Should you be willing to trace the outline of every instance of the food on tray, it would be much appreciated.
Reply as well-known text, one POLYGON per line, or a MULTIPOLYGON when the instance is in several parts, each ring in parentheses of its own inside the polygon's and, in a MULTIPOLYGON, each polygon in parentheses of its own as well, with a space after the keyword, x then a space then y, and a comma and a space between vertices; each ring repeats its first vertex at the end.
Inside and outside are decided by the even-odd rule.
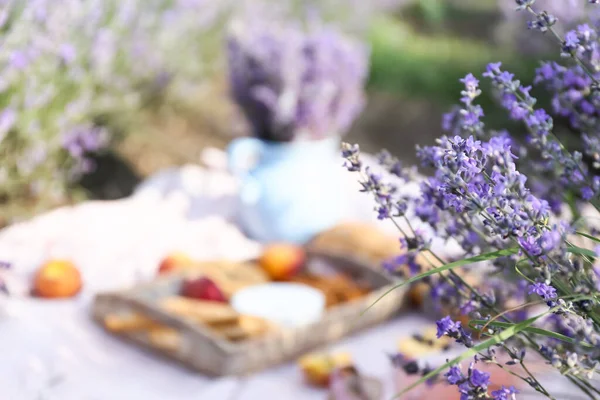
MULTIPOLYGON (((94 317, 106 326, 107 330, 120 336, 130 337, 143 346, 154 348, 200 371, 217 375, 243 374, 272 366, 306 350, 306 341, 296 336, 310 331, 312 345, 317 346, 389 318, 401 305, 402 290, 391 294, 391 305, 373 310, 374 314, 368 320, 357 318, 369 303, 368 290, 380 290, 391 285, 391 279, 380 272, 370 271, 368 263, 350 259, 342 255, 307 252, 305 264, 285 282, 273 282, 258 261, 243 262, 228 260, 195 262, 178 273, 122 291, 97 294, 93 311, 94 317), (201 277, 213 282, 227 301, 210 301, 183 296, 182 282, 189 283, 201 277), (326 308, 326 303, 332 305, 355 300, 359 300, 341 307, 326 308), (258 301, 245 299, 246 295, 258 292, 258 301), (127 310, 138 312, 147 317, 123 314, 127 310), (189 352, 190 346, 202 348, 201 352, 189 352), (269 357, 260 357, 263 350, 269 350, 269 357), (226 351, 221 351, 224 345, 228 345, 226 351), (258 357, 249 356, 257 352, 258 357)), ((349 355, 323 354, 303 358, 299 364, 310 382, 323 386, 337 365, 352 365, 349 355)))
POLYGON ((313 287, 323 292, 326 298, 326 306, 330 307, 338 304, 352 301, 362 297, 367 294, 369 290, 360 286, 343 274, 338 274, 331 276, 321 276, 306 274, 302 274, 291 279, 291 281, 305 284, 313 287))
POLYGON ((430 286, 425 283, 421 282, 415 282, 411 287, 408 293, 408 298, 412 307, 418 308, 422 307, 424 303, 424 299, 428 296, 431 290, 430 286))
POLYGON ((329 383, 332 372, 337 368, 342 368, 352 366, 353 362, 351 355, 345 352, 338 352, 334 353, 311 353, 303 356, 298 360, 298 364, 303 373, 305 379, 309 384, 321 387, 326 387, 329 383))
POLYGON ((436 327, 431 327, 419 334, 415 334, 409 337, 402 338, 398 344, 398 350, 400 353, 412 358, 417 358, 424 355, 448 350, 452 344, 452 340, 446 336, 437 339, 437 331, 436 327))
POLYGON ((163 309, 175 315, 209 325, 224 325, 237 323, 239 315, 232 307, 227 304, 219 302, 198 300, 177 296, 162 298, 158 304, 163 309))
POLYGON ((197 278, 189 279, 184 280, 181 287, 180 294, 185 297, 201 300, 226 303, 228 301, 223 292, 213 280, 207 277, 201 277, 197 278))
POLYGON ((347 256, 353 256, 370 262, 375 264, 379 264, 388 259, 398 255, 401 251, 399 241, 397 236, 388 234, 373 224, 361 222, 347 222, 338 225, 330 229, 319 234, 309 243, 308 248, 316 251, 331 252, 347 256))
POLYGON ((213 327, 215 332, 230 340, 235 341, 245 340, 257 337, 275 329, 275 326, 264 319, 252 316, 240 315, 240 316, 235 324, 223 325, 217 327, 213 327))
MULTIPOLYGON (((201 325, 215 334, 233 341, 245 340, 257 337, 277 329, 275 325, 259 317, 239 314, 228 304, 210 301, 199 300, 176 296, 159 299, 159 307, 174 315, 178 316, 193 323, 201 325)), ((147 332, 150 343, 164 349, 176 348, 179 338, 177 331, 138 313, 128 314, 110 314, 104 317, 103 323, 106 328, 116 334, 139 332, 147 332)))
POLYGON ((303 248, 292 244, 279 243, 275 244, 270 244, 266 246, 259 260, 259 264, 270 277, 273 281, 283 281, 288 280, 299 272, 305 264, 306 258, 306 254, 303 248))
POLYGON ((180 347, 181 337, 179 333, 174 329, 162 326, 153 328, 148 331, 148 338, 151 344, 155 347, 168 351, 176 351, 180 347))
POLYGON ((136 331, 149 329, 158 325, 156 322, 147 317, 140 314, 128 314, 124 315, 116 314, 109 314, 104 317, 103 323, 106 329, 115 333, 136 331))
POLYGON ((40 267, 35 275, 33 283, 32 292, 35 296, 46 298, 69 298, 74 296, 82 289, 82 280, 80 272, 72 262, 65 260, 51 260, 40 267))
POLYGON ((261 318, 238 313, 229 305, 222 303, 190 299, 182 297, 169 297, 162 299, 159 303, 160 307, 178 316, 185 318, 194 322, 202 324, 213 332, 229 340, 236 341, 244 340, 257 337, 277 328, 274 325, 261 318))
POLYGON ((191 276, 203 275, 213 280, 221 290, 227 299, 238 291, 246 287, 268 282, 269 278, 265 272, 256 264, 248 262, 235 262, 234 261, 214 261, 197 263, 194 268, 190 269, 188 275, 191 276))
POLYGON ((160 264, 158 270, 158 274, 164 274, 183 270, 189 268, 193 266, 194 262, 188 255, 182 252, 174 252, 165 257, 160 264))

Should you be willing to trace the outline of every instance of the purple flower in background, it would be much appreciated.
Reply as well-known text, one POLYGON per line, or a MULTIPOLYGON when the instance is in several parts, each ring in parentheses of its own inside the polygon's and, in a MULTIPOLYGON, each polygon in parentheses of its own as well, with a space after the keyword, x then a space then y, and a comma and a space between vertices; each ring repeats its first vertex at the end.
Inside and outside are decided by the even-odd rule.
POLYGON ((545 300, 549 300, 553 299, 557 297, 556 289, 553 287, 544 283, 538 282, 530 285, 528 293, 531 294, 535 293, 540 296, 545 300))
POLYGON ((92 127, 80 126, 66 133, 63 137, 63 146, 69 153, 73 157, 77 159, 83 157, 87 153, 97 151, 106 145, 108 138, 105 130, 99 127, 92 127))
POLYGON ((59 51, 59 55, 63 61, 67 64, 68 64, 72 63, 75 59, 77 55, 77 53, 75 47, 70 44, 64 44, 60 45, 59 51))
POLYGON ((15 110, 11 108, 5 108, 0 114, 0 142, 15 124, 17 117, 15 110))
POLYGON ((24 51, 15 51, 10 55, 9 60, 9 64, 14 68, 18 70, 24 70, 28 65, 30 61, 28 56, 27 55, 24 51))
POLYGON ((236 31, 230 36, 227 49, 231 87, 233 97, 251 124, 255 136, 272 141, 287 141, 304 138, 317 139, 335 135, 343 135, 365 104, 363 89, 368 70, 368 54, 363 45, 352 41, 335 31, 326 29, 306 32, 290 27, 253 27, 236 31))

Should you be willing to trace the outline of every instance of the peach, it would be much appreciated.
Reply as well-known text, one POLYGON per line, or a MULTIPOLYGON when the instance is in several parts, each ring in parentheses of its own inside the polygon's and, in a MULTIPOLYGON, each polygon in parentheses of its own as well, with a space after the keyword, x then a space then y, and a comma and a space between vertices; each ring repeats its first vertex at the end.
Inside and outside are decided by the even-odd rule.
POLYGON ((259 260, 259 264, 272 280, 279 281, 284 281, 290 279, 300 271, 306 260, 306 253, 302 247, 291 244, 279 243, 266 246, 259 260))
POLYGON ((298 364, 303 372, 305 378, 308 383, 320 387, 328 387, 332 372, 337 369, 352 366, 353 364, 350 353, 340 352, 341 353, 326 354, 314 353, 305 355, 298 360, 298 364))
POLYGON ((158 270, 158 274, 160 275, 184 269, 193 265, 194 261, 190 257, 184 253, 180 252, 175 252, 170 254, 162 260, 159 266, 158 270))
POLYGON ((80 272, 74 264, 66 260, 51 260, 44 264, 37 272, 34 278, 32 293, 36 296, 47 298, 69 298, 74 296, 82 289, 82 280, 80 272))

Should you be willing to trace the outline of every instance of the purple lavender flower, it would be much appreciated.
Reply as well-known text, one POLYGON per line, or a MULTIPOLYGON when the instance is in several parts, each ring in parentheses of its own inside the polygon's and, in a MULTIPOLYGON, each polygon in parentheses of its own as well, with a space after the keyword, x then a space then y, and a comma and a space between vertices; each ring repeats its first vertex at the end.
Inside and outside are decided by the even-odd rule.
MULTIPOLYGON (((461 310, 478 319, 487 320, 493 314, 511 324, 527 319, 527 309, 497 314, 527 302, 527 294, 541 296, 553 310, 547 321, 537 321, 551 330, 575 339, 571 342, 535 336, 535 344, 528 349, 538 352, 562 373, 588 380, 597 369, 597 357, 584 355, 583 348, 600 344, 597 322, 592 313, 597 304, 592 295, 600 288, 600 273, 593 257, 574 253, 568 240, 574 233, 573 225, 585 229, 561 217, 561 199, 565 198, 576 211, 582 199, 572 200, 578 194, 600 209, 597 203, 600 190, 599 157, 600 57, 596 25, 580 25, 565 35, 561 47, 573 65, 563 66, 557 63, 544 63, 537 71, 536 83, 544 83, 554 96, 552 111, 536 108, 537 100, 531 95, 532 87, 522 84, 510 72, 501 70, 501 63, 490 63, 484 75, 496 87, 499 100, 511 118, 522 123, 529 133, 525 144, 517 144, 504 133, 486 130, 481 120, 483 112, 474 102, 479 94, 479 82, 471 73, 462 79, 461 104, 444 117, 443 129, 449 134, 438 139, 434 145, 417 149, 421 164, 434 170, 433 175, 425 178, 421 185, 421 196, 407 201, 421 220, 427 223, 441 238, 458 242, 468 255, 513 247, 514 254, 492 260, 494 277, 485 270, 484 280, 473 288, 463 282, 460 275, 430 276, 423 280, 430 286, 434 306, 461 310), (555 133, 560 127, 554 117, 565 117, 575 131, 585 133, 583 151, 594 169, 583 163, 583 153, 567 150, 555 133), (515 278, 515 269, 523 278, 515 278)), ((463 399, 488 398, 489 375, 471 365, 467 374, 458 367, 451 368, 446 375, 449 383, 456 385, 463 399)), ((518 0, 517 5, 535 17, 531 27, 561 36, 552 13, 532 10, 533 0, 518 0)), ((525 363, 525 349, 510 347, 524 342, 511 339, 474 358, 494 364, 496 351, 506 351, 511 357, 510 365, 525 363)), ((460 323, 446 317, 436 321, 438 337, 446 335, 469 347, 473 342, 460 323)), ((375 194, 379 205, 391 192, 379 176, 371 176, 367 172, 364 190, 375 194)), ((492 392, 493 399, 514 399, 517 392, 512 386, 492 392)), ((545 393, 545 389, 531 376, 525 379, 538 392, 545 393)), ((390 217, 388 210, 381 207, 381 216, 390 217)), ((391 165, 391 156, 385 156, 383 164, 391 165)), ((401 242, 410 249, 408 237, 401 242)))
POLYGON ((458 333, 461 327, 460 321, 456 322, 452 320, 450 316, 447 316, 437 321, 436 320, 437 330, 437 337, 440 338, 446 335, 458 333))
POLYGON ((402 163, 399 159, 393 156, 386 150, 383 150, 376 155, 378 163, 388 171, 388 172, 404 181, 410 181, 414 173, 414 169, 410 168, 405 168, 402 163))
POLYGON ((422 267, 417 261, 416 257, 419 252, 411 251, 402 254, 390 261, 386 261, 383 265, 385 270, 389 273, 393 273, 402 272, 401 267, 408 267, 409 272, 409 276, 415 276, 422 272, 422 267))
POLYGON ((487 398, 487 393, 490 375, 488 373, 478 370, 474 367, 474 363, 470 364, 467 377, 462 372, 460 366, 452 366, 445 375, 449 384, 457 386, 462 399, 470 399, 487 398))
POLYGON ((518 240, 521 247, 526 253, 532 256, 538 256, 542 254, 542 249, 537 240, 534 236, 526 236, 528 237, 519 238, 518 240))
POLYGON ((465 378, 460 368, 460 366, 451 366, 449 370, 445 375, 447 378, 448 383, 452 384, 450 385, 455 385, 464 380, 465 378))
POLYGON ((520 392, 517 390, 512 386, 508 387, 508 388, 503 385, 499 390, 493 391, 491 393, 493 400, 516 400, 516 395, 520 392))
POLYGON ((534 293, 540 296, 545 300, 549 300, 553 299, 557 297, 556 289, 553 287, 542 282, 537 282, 530 285, 528 294, 532 294, 534 293))
MULTIPOLYGON (((581 156, 577 152, 569 153, 553 136, 554 121, 545 110, 533 108, 537 100, 529 95, 529 88, 522 87, 519 81, 514 80, 512 75, 500 70, 500 63, 489 64, 485 76, 490 78, 494 84, 502 94, 504 99, 503 105, 510 111, 512 117, 523 122, 531 134, 528 139, 528 144, 541 154, 542 162, 536 164, 537 171, 556 176, 554 192, 564 192, 565 187, 579 191, 585 188, 589 196, 589 189, 594 189, 591 184, 592 180, 586 167, 580 160, 581 156)), ((557 68, 555 64, 546 64, 538 71, 537 82, 556 75, 557 68)))
POLYGON ((580 43, 579 38, 576 31, 569 31, 565 36, 564 41, 562 47, 562 54, 566 56, 571 56, 579 50, 581 46, 580 43))
POLYGON ((342 147, 342 156, 345 160, 344 162, 344 166, 348 171, 352 172, 356 172, 361 171, 362 167, 362 163, 360 161, 359 157, 360 149, 358 144, 351 145, 344 142, 341 147, 342 147))
POLYGON ((470 334, 463 329, 461 325, 460 321, 454 321, 448 316, 436 321, 437 329, 437 337, 439 338, 445 335, 455 339, 457 343, 463 344, 467 347, 473 347, 473 341, 470 334))
POLYGON ((532 6, 535 2, 535 0, 515 0, 517 6, 516 10, 522 10, 532 6))
POLYGON ((534 29, 538 30, 542 32, 546 32, 550 28, 555 25, 558 20, 555 16, 544 11, 535 16, 535 20, 527 22, 530 29, 534 29))
POLYGON ((282 29, 271 27, 261 29, 254 28, 236 32, 228 39, 228 54, 232 92, 234 98, 248 119, 256 136, 273 141, 287 141, 304 138, 316 139, 334 135, 343 135, 362 108, 364 103, 363 87, 367 73, 367 53, 361 44, 356 43, 332 30, 325 30, 307 33, 292 28, 282 29))
POLYGON ((476 387, 487 388, 490 382, 490 374, 485 372, 480 371, 474 368, 470 377, 469 381, 472 385, 476 387))

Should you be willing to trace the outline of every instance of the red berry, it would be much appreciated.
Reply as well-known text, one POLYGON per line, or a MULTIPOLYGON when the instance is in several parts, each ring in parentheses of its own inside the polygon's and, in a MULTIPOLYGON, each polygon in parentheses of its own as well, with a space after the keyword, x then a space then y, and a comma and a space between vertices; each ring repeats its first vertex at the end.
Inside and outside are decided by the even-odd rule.
POLYGON ((200 278, 194 279, 184 281, 181 288, 181 296, 202 300, 220 302, 227 302, 226 298, 215 282, 208 278, 204 277, 200 278))

